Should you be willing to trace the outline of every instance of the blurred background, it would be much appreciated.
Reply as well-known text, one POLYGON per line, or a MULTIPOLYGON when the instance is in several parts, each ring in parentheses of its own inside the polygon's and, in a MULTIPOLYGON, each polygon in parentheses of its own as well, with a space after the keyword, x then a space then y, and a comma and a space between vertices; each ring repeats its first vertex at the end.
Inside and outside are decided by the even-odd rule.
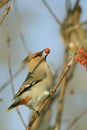
MULTIPOLYGON (((48 62, 52 70, 53 74, 59 69, 59 74, 60 74, 63 68, 64 54, 64 44, 61 38, 60 29, 60 25, 56 22, 43 3, 42 0, 14 0, 16 1, 11 1, 7 4, 12 4, 12 8, 0 27, 0 89, 10 78, 8 67, 8 55, 9 51, 7 43, 8 39, 10 39, 11 58, 11 62, 12 72, 13 74, 17 72, 21 67, 22 60, 27 56, 29 52, 34 52, 39 51, 47 47, 49 47, 51 51, 51 52, 47 58, 47 62, 48 62)), ((64 102, 64 109, 63 113, 62 120, 61 130, 67 130, 67 128, 72 121, 79 115, 87 109, 87 71, 82 66, 78 65, 77 64, 73 79, 70 82, 67 87, 67 89, 64 102)), ((15 109, 7 113, 6 110, 12 102, 13 94, 12 96, 11 83, 7 84, 6 88, 1 91, 0 92, 0 97, 3 101, 0 105, 0 130, 16 130, 20 129, 23 130, 25 129, 15 109)), ((65 0, 60 1, 56 0, 47 0, 47 2, 50 6, 53 11, 62 23, 63 22, 66 15, 66 11, 65 0)), ((74 125, 69 129, 72 130, 87 130, 87 113, 84 114, 74 125)), ((16 93, 24 80, 27 74, 27 67, 22 70, 20 74, 14 78, 14 85, 15 93, 16 93)), ((82 22, 87 20, 87 1, 85 0, 80 0, 80 4, 82 8, 82 13, 80 19, 81 23, 82 22)), ((20 106, 19 108, 26 124, 28 124, 31 110, 24 106, 20 106)), ((2 17, 2 15, 6 6, 3 6, 0 10, 0 17, 2 17)), ((50 124, 54 124, 54 116, 53 117, 50 124)), ((72 3, 72 8, 75 3, 77 1, 73 0, 72 3)), ((54 115, 55 115, 55 106, 53 106, 54 115)))

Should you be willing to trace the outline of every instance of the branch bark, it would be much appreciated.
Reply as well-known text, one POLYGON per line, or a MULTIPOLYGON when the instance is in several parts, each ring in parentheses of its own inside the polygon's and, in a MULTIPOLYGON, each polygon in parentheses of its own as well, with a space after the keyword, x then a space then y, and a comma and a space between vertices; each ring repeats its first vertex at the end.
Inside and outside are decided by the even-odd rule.
POLYGON ((10 9, 13 7, 10 5, 8 5, 5 9, 1 19, 0 20, 0 26, 2 24, 7 15, 10 11, 10 9))

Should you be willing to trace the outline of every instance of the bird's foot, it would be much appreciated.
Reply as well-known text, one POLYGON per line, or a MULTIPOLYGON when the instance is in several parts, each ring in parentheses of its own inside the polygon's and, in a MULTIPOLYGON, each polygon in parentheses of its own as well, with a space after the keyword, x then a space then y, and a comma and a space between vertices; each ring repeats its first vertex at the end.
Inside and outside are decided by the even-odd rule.
POLYGON ((32 118, 34 119, 38 116, 40 116, 40 112, 35 110, 33 112, 32 118))

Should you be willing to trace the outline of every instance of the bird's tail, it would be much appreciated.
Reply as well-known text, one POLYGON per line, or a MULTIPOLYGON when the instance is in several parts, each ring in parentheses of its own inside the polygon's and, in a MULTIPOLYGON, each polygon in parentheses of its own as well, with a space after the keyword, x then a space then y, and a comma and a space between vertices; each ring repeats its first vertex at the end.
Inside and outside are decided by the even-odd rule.
POLYGON ((21 101, 17 102, 16 102, 11 105, 6 111, 8 112, 18 106, 19 106, 20 102, 21 101))
POLYGON ((31 97, 27 96, 23 99, 19 99, 21 98, 16 99, 12 105, 6 110, 9 111, 16 107, 20 105, 24 105, 25 104, 30 100, 31 100, 31 97))

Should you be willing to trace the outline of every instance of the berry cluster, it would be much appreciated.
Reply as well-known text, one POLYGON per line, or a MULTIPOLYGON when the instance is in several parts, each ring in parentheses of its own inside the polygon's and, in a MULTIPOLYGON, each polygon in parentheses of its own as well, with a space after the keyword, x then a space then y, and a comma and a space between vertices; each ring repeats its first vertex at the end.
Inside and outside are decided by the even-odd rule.
POLYGON ((75 59, 76 59, 77 63, 78 62, 86 68, 87 71, 87 48, 84 48, 82 47, 78 49, 78 52, 75 59))

